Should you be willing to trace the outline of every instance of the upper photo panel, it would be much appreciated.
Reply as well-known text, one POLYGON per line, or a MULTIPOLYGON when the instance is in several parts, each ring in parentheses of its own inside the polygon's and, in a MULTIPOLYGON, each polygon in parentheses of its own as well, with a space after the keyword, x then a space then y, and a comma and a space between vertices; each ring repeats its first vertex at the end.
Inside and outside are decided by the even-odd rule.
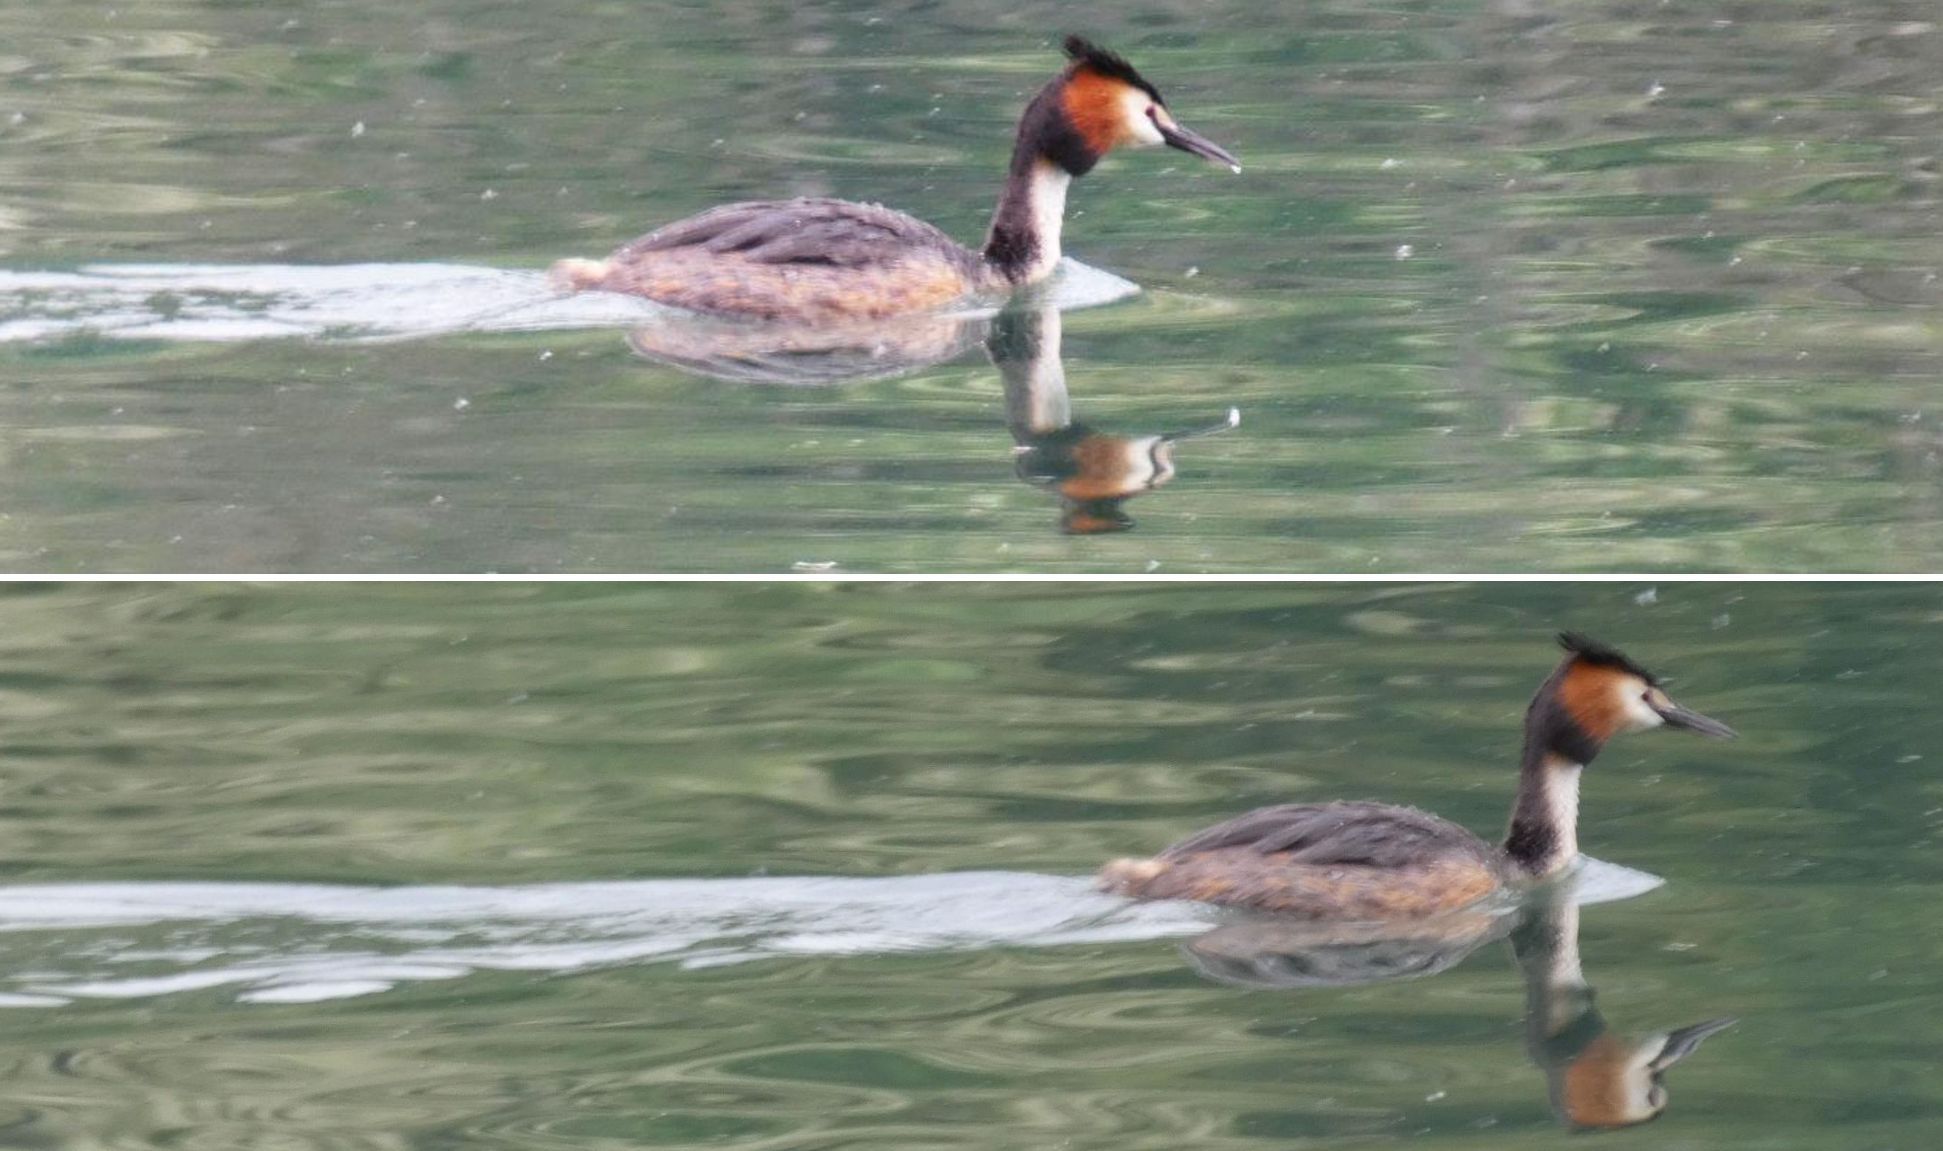
POLYGON ((1905 572, 1943 569, 1943 69, 1936 0, 1668 5, 1635 0, 925 5, 778 3, 146 0, 0 7, 0 572, 524 572, 1905 572))

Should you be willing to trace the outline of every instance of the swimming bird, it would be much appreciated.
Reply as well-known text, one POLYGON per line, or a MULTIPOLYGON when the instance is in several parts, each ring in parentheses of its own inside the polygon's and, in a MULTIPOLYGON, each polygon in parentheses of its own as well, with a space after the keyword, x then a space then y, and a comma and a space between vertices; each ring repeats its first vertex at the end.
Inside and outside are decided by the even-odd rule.
POLYGON ((1667 726, 1717 738, 1732 737, 1732 728, 1671 701, 1654 675, 1622 653, 1573 632, 1558 636, 1566 656, 1539 688, 1527 710, 1518 788, 1506 837, 1491 845, 1463 827, 1418 809, 1361 801, 1271 806, 1250 812, 1175 843, 1153 858, 1110 861, 1099 875, 1102 889, 1141 899, 1180 899, 1251 908, 1312 919, 1385 920, 1433 916, 1456 910, 1503 892, 1522 890, 1561 873, 1578 859, 1577 825, 1580 774, 1612 737, 1667 726))
POLYGON ((1069 64, 1030 101, 1021 117, 1008 176, 981 251, 971 251, 928 223, 879 205, 824 198, 734 203, 673 223, 627 244, 602 261, 569 258, 554 265, 553 279, 569 289, 621 292, 692 310, 757 318, 823 321, 883 317, 935 309, 975 296, 1003 294, 1048 278, 1061 258, 1061 232, 1068 185, 1115 148, 1165 145, 1241 171, 1233 154, 1176 122, 1157 89, 1120 56, 1075 36, 1064 41, 1069 64))

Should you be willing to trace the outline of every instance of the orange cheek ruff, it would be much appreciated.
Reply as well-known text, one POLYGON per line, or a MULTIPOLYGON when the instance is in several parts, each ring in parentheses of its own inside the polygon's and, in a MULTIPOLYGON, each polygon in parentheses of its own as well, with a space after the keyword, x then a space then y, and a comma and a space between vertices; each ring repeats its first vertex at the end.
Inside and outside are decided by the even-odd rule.
POLYGON ((1604 742, 1620 732, 1625 722, 1620 693, 1620 675, 1608 668, 1580 663, 1570 669, 1560 686, 1560 702, 1585 734, 1595 741, 1604 742))
POLYGON ((1070 498, 1083 501, 1125 497, 1141 491, 1143 487, 1133 481, 1125 451, 1126 441, 1118 437, 1095 435, 1083 439, 1073 447, 1073 458, 1079 472, 1058 484, 1060 493, 1070 498))
POLYGON ((1570 1121, 1582 1127, 1607 1128, 1631 1125, 1650 1116, 1640 1113, 1630 1098, 1627 1061, 1632 1052, 1608 1034, 1601 1034, 1564 1069, 1562 1103, 1570 1121))
POLYGON ((1132 139, 1132 135, 1125 122, 1125 100, 1130 88, 1124 83, 1085 68, 1076 71, 1063 90, 1061 100, 1066 115, 1088 147, 1098 156, 1132 139))

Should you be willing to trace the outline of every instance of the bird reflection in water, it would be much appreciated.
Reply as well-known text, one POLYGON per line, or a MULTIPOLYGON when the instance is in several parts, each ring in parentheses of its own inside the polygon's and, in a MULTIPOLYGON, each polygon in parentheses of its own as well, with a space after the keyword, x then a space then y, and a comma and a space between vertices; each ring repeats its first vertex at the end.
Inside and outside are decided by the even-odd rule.
POLYGON ((1663 1074, 1736 1020, 1724 1017, 1628 1039, 1613 1033, 1598 1010, 1581 966, 1578 938, 1580 908, 1568 883, 1513 911, 1481 909, 1426 922, 1342 924, 1281 920, 1265 916, 1234 920, 1183 945, 1184 953, 1201 974, 1224 983, 1259 988, 1349 986, 1432 975, 1450 968, 1484 944, 1507 936, 1526 987, 1526 1029, 1529 1058, 1545 1074, 1553 1112, 1574 1131, 1629 1127, 1657 1118, 1669 1104, 1663 1074))
POLYGON ((1004 384, 1007 424, 1013 438, 1016 473, 1026 483, 1052 490, 1060 499, 1060 527, 1069 534, 1087 535, 1124 531, 1135 523, 1122 507, 1127 500, 1167 484, 1175 477, 1175 450, 1181 441, 1237 427, 1240 411, 1231 407, 1223 420, 1201 428, 1152 434, 1113 434, 1074 421, 1061 358, 1061 312, 1048 302, 1024 302, 995 316, 918 315, 847 324, 752 323, 679 313, 629 332, 629 346, 638 355, 694 374, 740 383, 819 385, 898 377, 953 358, 982 341, 1004 384))
POLYGON ((991 324, 988 317, 960 314, 923 314, 866 322, 826 323, 752 322, 671 311, 668 316, 630 330, 627 343, 636 355, 694 374, 732 382, 795 385, 824 385, 899 377, 962 355, 984 339, 991 324))
POLYGON ((1731 1017, 1715 1018, 1667 1032, 1657 1032, 1630 1039, 1614 1036, 1594 1003, 1594 993, 1582 972, 1578 944, 1579 906, 1567 896, 1554 896, 1526 913, 1511 936, 1514 955, 1524 976, 1527 994, 1527 1041, 1531 1060, 1545 1072, 1552 1109, 1570 1128, 1605 1129, 1631 1126, 1657 1118, 1669 1103, 1662 1077, 1667 1069, 1693 1053, 1704 1040, 1737 1022, 1731 1017))
POLYGON ((1056 491, 1061 503, 1061 528, 1069 534, 1097 534, 1127 530, 1134 522, 1121 507, 1128 499, 1163 486, 1175 477, 1175 446, 1183 440, 1228 430, 1239 424, 1239 410, 1230 408, 1224 420, 1203 428, 1155 434, 1121 435, 1101 431, 1073 420, 1061 353, 1062 322, 1058 310, 1043 306, 1010 309, 995 317, 986 341, 988 353, 1003 378, 1008 426, 1014 439, 1016 472, 1024 482, 1056 491))

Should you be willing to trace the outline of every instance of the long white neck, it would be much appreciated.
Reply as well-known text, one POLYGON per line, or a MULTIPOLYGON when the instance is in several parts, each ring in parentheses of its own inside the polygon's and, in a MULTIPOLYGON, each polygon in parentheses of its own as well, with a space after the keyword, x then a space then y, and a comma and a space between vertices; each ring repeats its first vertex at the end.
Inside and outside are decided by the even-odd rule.
POLYGON ((1578 857, 1579 851, 1576 833, 1580 801, 1580 783, 1583 769, 1582 765, 1561 762, 1547 773, 1542 801, 1546 817, 1557 835, 1558 853, 1566 864, 1578 857))
POLYGON ((1015 164, 994 216, 983 254, 1014 285, 1034 283, 1050 275, 1062 257, 1061 240, 1067 191, 1073 177, 1058 165, 1042 157, 1025 164, 1015 164))
POLYGON ((1582 766, 1550 752, 1525 765, 1521 771, 1519 789, 1504 847, 1507 854, 1526 873, 1539 878, 1551 876, 1573 863, 1578 856, 1577 825, 1582 766))

